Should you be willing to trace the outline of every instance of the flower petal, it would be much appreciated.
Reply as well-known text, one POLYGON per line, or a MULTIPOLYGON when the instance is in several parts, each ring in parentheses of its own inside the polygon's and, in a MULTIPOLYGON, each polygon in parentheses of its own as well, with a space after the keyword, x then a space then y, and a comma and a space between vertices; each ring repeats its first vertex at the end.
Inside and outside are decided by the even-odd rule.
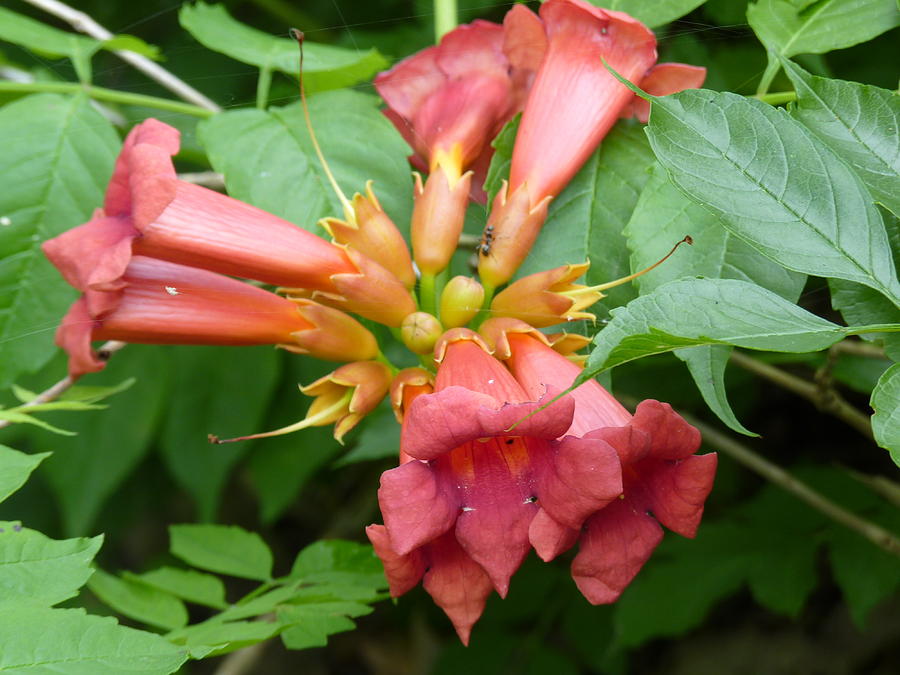
POLYGON ((424 460, 433 459, 475 439, 512 435, 533 437, 543 439, 554 439, 564 434, 570 423, 574 412, 574 403, 565 396, 549 408, 524 419, 552 398, 555 392, 546 394, 540 401, 514 404, 502 404, 491 396, 457 386, 451 386, 438 392, 417 397, 407 411, 401 435, 401 449, 410 456, 424 460), (518 422, 513 432, 507 430, 518 422))
POLYGON ((569 528, 556 521, 543 509, 539 509, 529 527, 529 540, 539 557, 547 563, 562 553, 570 549, 577 542, 581 530, 569 528))
POLYGON ((425 547, 428 563, 428 569, 424 576, 423 586, 438 606, 442 608, 450 619, 462 643, 468 645, 471 629, 483 613, 487 598, 492 589, 491 580, 483 569, 467 555, 451 533, 447 533, 425 547))
POLYGON ((701 439, 700 432, 675 412, 669 404, 650 399, 638 403, 632 423, 632 427, 643 431, 650 436, 650 449, 649 456, 658 459, 681 459, 693 455, 700 446, 701 439))
POLYGON ((558 442, 553 443, 554 451, 549 460, 544 462, 544 469, 538 479, 538 496, 541 507, 560 524, 577 530, 590 515, 601 509, 622 494, 622 473, 618 456, 613 447, 603 440, 568 436, 558 442))
MULTIPOLYGON (((678 63, 661 63, 653 66, 639 83, 641 89, 654 96, 663 96, 682 91, 686 89, 702 87, 706 74, 706 68, 678 63)), ((635 95, 630 108, 623 110, 623 117, 636 116, 640 122, 645 123, 649 120, 650 102, 635 95)))
POLYGON ((402 556, 434 539, 452 527, 457 518, 459 506, 455 495, 446 491, 432 467, 417 461, 411 461, 383 473, 378 493, 379 503, 386 527, 390 535, 392 549, 402 556))
POLYGON ((717 455, 713 453, 672 461, 648 461, 634 467, 641 480, 629 492, 629 497, 652 513, 658 521, 671 530, 686 537, 694 537, 701 520, 704 508, 704 503, 712 488, 717 464, 717 455))
POLYGON ((535 498, 535 488, 531 475, 531 462, 533 455, 543 450, 541 442, 532 447, 520 439, 503 439, 493 439, 483 442, 475 441, 455 450, 450 457, 441 459, 442 464, 462 464, 471 472, 467 475, 458 469, 454 470, 454 477, 461 486, 461 511, 456 522, 456 538, 469 555, 487 572, 501 598, 506 596, 511 578, 529 550, 528 527, 538 508, 535 498))
POLYGON ((98 357, 91 347, 92 333, 96 322, 88 313, 85 298, 81 297, 73 304, 62 320, 55 337, 56 344, 67 352, 69 356, 68 370, 71 377, 76 378, 87 373, 101 371, 105 366, 105 362, 98 357))
POLYGON ((374 549, 377 556, 381 559, 392 597, 399 597, 415 587, 422 578, 425 572, 425 562, 422 551, 416 550, 407 555, 399 555, 391 548, 390 541, 386 528, 382 525, 371 525, 366 528, 366 533, 374 549))
POLYGON ((615 601, 641 568, 663 537, 663 530, 654 519, 634 506, 627 497, 609 505, 591 518, 580 541, 580 549, 572 564, 572 576, 583 595, 593 604, 608 604, 615 601))

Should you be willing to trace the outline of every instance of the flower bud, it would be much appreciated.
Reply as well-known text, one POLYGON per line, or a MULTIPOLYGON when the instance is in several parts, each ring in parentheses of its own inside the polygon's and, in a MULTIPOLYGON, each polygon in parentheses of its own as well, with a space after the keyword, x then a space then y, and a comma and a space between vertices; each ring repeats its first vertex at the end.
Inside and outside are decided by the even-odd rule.
POLYGON ((443 290, 440 301, 440 315, 443 325, 447 328, 452 328, 464 326, 476 316, 480 310, 484 299, 484 289, 480 283, 471 277, 457 276, 449 281, 443 290))
POLYGON ((334 437, 338 442, 368 414, 375 408, 388 392, 392 376, 389 367, 377 361, 354 362, 343 366, 307 386, 299 388, 303 394, 316 397, 307 413, 306 420, 318 419, 312 425, 320 427, 335 422, 334 437))
POLYGON ((306 298, 359 315, 376 322, 391 326, 399 326, 405 317, 416 310, 416 303, 408 289, 390 272, 382 266, 362 253, 350 247, 344 247, 347 256, 352 262, 355 268, 354 272, 331 275, 334 291, 321 291, 302 288, 281 288, 277 291, 286 295, 289 299, 306 298))
POLYGON ((414 204, 411 227, 411 236, 414 260, 422 275, 434 276, 445 269, 457 247, 458 241, 463 228, 473 172, 467 172, 454 182, 440 166, 429 175, 424 187, 420 176, 415 173, 414 204))
POLYGON ((358 193, 354 197, 352 203, 355 219, 354 223, 331 217, 322 219, 320 223, 329 233, 337 243, 351 246, 376 262, 392 273, 408 288, 414 286, 416 279, 407 245, 403 236, 381 206, 372 189, 372 180, 366 183, 366 197, 358 193))
POLYGON ((589 263, 566 265, 523 277, 510 285, 495 297, 491 305, 492 316, 521 318, 536 327, 546 327, 566 321, 581 319, 595 319, 594 315, 581 310, 593 304, 603 296, 602 292, 592 290, 582 285, 570 283, 575 279, 583 275, 589 267, 589 263))
POLYGON ((295 304, 301 317, 312 324, 313 328, 297 331, 290 334, 294 342, 277 345, 293 353, 308 354, 321 359, 333 361, 367 361, 375 358, 380 353, 377 341, 370 331, 352 317, 339 310, 319 304, 306 298, 288 297, 295 304))
POLYGON ((403 320, 400 330, 402 341, 411 351, 417 354, 428 354, 432 352, 435 344, 443 332, 440 322, 432 315, 425 312, 415 312, 410 314, 403 320))
POLYGON ((479 247, 479 275, 483 283, 493 289, 508 282, 529 253, 547 216, 547 212, 551 196, 545 197, 533 203, 526 183, 509 193, 505 181, 493 202, 486 228, 491 234, 491 245, 479 247))

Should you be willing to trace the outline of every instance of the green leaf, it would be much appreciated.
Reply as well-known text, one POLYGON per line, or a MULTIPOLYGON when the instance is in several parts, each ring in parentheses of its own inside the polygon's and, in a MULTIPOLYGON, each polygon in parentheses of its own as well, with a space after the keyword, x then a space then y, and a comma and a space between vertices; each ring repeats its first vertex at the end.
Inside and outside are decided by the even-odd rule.
POLYGON ((664 257, 685 235, 691 235, 692 245, 681 245, 675 253, 662 264, 634 281, 643 295, 663 284, 687 276, 702 276, 712 278, 736 279, 755 283, 792 302, 798 299, 805 283, 805 275, 790 271, 761 254, 726 229, 719 218, 690 199, 674 186, 662 168, 658 165, 653 168, 624 231, 631 254, 630 270, 636 272, 649 267, 664 257))
POLYGON ((382 405, 366 419, 364 425, 351 450, 334 462, 333 466, 338 467, 358 462, 394 458, 398 456, 400 444, 400 426, 388 405, 382 405))
POLYGON ((257 534, 248 532, 236 526, 206 525, 171 525, 169 529, 171 543, 170 548, 173 555, 196 567, 232 576, 266 581, 270 579, 273 561, 271 552, 268 547, 257 534))
MULTIPOLYGON (((279 608, 277 615, 279 623, 289 625, 280 635, 286 648, 298 650, 312 647, 325 646, 329 635, 355 629, 355 622, 343 615, 342 607, 348 603, 335 604, 324 603, 317 605, 288 606, 279 608)), ((369 607, 359 605, 366 613, 372 611, 369 607)))
MULTIPOLYGON (((623 122, 616 125, 606 137, 600 147, 563 191, 551 204, 546 222, 531 253, 517 273, 521 276, 568 263, 579 263, 589 259, 592 265, 587 277, 588 284, 607 282, 629 274, 626 240, 622 232, 649 177, 649 170, 654 163, 642 126, 632 122, 623 122)), ((603 303, 607 308, 623 304, 637 295, 629 284, 611 290, 603 303)))
POLYGON ((188 617, 186 609, 181 601, 173 595, 140 583, 114 576, 98 569, 88 582, 88 587, 103 602, 117 612, 125 616, 150 625, 169 630, 177 629, 187 624, 188 617))
POLYGON ((342 540, 320 540, 304 548, 297 556, 290 572, 290 577, 308 583, 334 582, 343 584, 368 585, 374 588, 384 588, 386 584, 381 564, 370 546, 342 540))
POLYGON ((900 24, 900 13, 894 0, 759 0, 748 7, 747 18, 750 25, 759 38, 769 50, 785 58, 804 53, 820 54, 865 42, 900 24))
POLYGON ((0 444, 0 503, 19 489, 28 479, 31 473, 40 465, 42 461, 52 454, 48 452, 33 454, 25 454, 0 444))
MULTIPOLYGON (((665 283, 686 276, 702 275, 713 278, 730 278, 754 282, 793 302, 799 297, 806 276, 788 270, 759 253, 725 229, 717 216, 690 200, 671 183, 662 168, 657 164, 641 193, 624 233, 631 251, 631 271, 637 271, 648 268, 669 253, 673 245, 689 234, 693 240, 692 246, 683 245, 661 265, 638 278, 635 282, 643 295, 665 283)), ((731 348, 722 345, 694 347, 676 351, 675 355, 685 362, 706 403, 729 428, 747 435, 756 435, 739 423, 728 402, 723 376, 731 348)))
MULTIPOLYGON (((900 586, 900 577, 896 556, 862 542, 858 534, 844 528, 833 527, 828 535, 830 550, 830 558, 834 576, 843 593, 852 618, 860 630, 865 629, 869 613, 879 604, 894 595, 900 586)), ((894 510, 894 532, 900 524, 896 522, 896 510, 894 510)))
POLYGON ((143 675, 166 675, 177 670, 187 659, 187 652, 158 635, 121 626, 112 618, 86 615, 83 609, 47 609, 20 606, 0 612, 0 673, 64 673, 68 675, 121 675, 125 673, 139 673, 143 675))
POLYGON ((703 524, 696 540, 692 541, 670 536, 665 539, 655 552, 653 557, 617 602, 614 621, 618 644, 627 647, 639 645, 652 638, 679 635, 700 624, 714 603, 738 589, 743 581, 746 562, 740 554, 746 547, 745 533, 738 528, 724 524, 703 524), (717 564, 711 565, 707 561, 715 559, 717 564))
POLYGON ((79 78, 83 82, 90 82, 91 76, 90 59, 94 52, 101 47, 101 43, 91 38, 65 31, 59 30, 41 22, 0 7, 0 39, 26 48, 52 58, 68 57, 72 60, 79 78))
MULTIPOLYGON (((341 446, 334 440, 331 427, 307 428, 302 433, 276 437, 257 444, 249 460, 249 471, 260 501, 260 518, 263 523, 270 524, 280 517, 289 506, 300 498, 300 493, 311 477, 341 450, 341 446)), ((301 415, 296 401, 292 401, 295 422, 301 415)), ((289 396, 296 397, 296 386, 289 396)), ((272 424, 269 428, 277 428, 284 425, 272 424)))
POLYGON ((174 641, 192 648, 197 646, 208 645, 217 649, 216 655, 270 638, 281 630, 282 626, 278 623, 263 621, 240 621, 220 623, 213 621, 208 621, 185 628, 169 638, 174 641))
MULTIPOLYGON (((65 418, 66 425, 78 433, 72 438, 53 438, 52 442, 58 451, 47 461, 44 474, 59 502, 65 532, 71 536, 87 532, 106 500, 116 488, 134 469, 149 450, 159 422, 168 389, 167 349, 153 346, 133 345, 111 359, 104 371, 89 377, 99 386, 113 386, 134 375, 139 384, 111 399, 108 410, 70 415, 65 418)), ((51 441, 44 432, 36 432, 31 435, 36 445, 48 445, 51 441)))
POLYGON ((125 391, 133 386, 138 379, 132 377, 126 379, 119 383, 107 386, 89 385, 76 385, 67 390, 59 397, 58 401, 75 401, 87 403, 93 403, 110 397, 118 393, 125 391))
MULTIPOLYGON (((277 70, 295 77, 299 71, 299 50, 297 42, 292 39, 275 37, 234 20, 222 5, 209 5, 199 2, 193 5, 184 4, 179 13, 180 24, 205 46, 239 61, 267 70, 277 70)), ((375 48, 364 51, 303 41, 303 81, 308 91, 346 87, 365 81, 390 64, 375 48)))
POLYGON ((133 52, 155 61, 159 61, 163 60, 159 47, 147 43, 140 38, 132 35, 124 34, 120 34, 102 42, 102 47, 107 50, 118 51, 120 50, 133 52))
POLYGON ((651 28, 655 28, 671 22, 687 14, 707 1, 705 0, 649 0, 600 0, 589 0, 591 4, 604 8, 627 13, 639 20, 651 28))
POLYGON ((93 109, 85 96, 65 97, 43 94, 23 98, 0 109, 0 136, 4 139, 0 162, 0 212, 4 225, 0 227, 0 387, 6 387, 21 374, 34 372, 46 364, 56 351, 53 341, 54 330, 75 294, 43 255, 39 247, 43 241, 87 220, 94 209, 102 203, 104 190, 120 143, 109 122, 93 109))
POLYGON ((900 465, 900 364, 893 364, 881 377, 872 393, 871 405, 875 412, 872 418, 872 427, 876 441, 879 446, 888 450, 895 464, 900 465))
POLYGON ((29 605, 39 605, 50 606, 75 596, 92 574, 91 562, 102 545, 103 536, 62 540, 53 540, 37 531, 21 527, 18 522, 0 522, 0 605, 2 614, 14 606, 29 605))
POLYGON ((674 355, 685 363, 705 402, 726 426, 739 433, 754 437, 759 436, 742 425, 733 411, 727 397, 727 390, 724 380, 724 375, 732 348, 726 345, 703 345, 675 350, 674 355))
POLYGON ((814 76, 789 61, 784 60, 783 64, 796 89, 798 102, 789 111, 855 170, 875 198, 900 217, 900 134, 896 133, 900 125, 900 97, 894 92, 869 85, 814 76))
POLYGON ((13 409, 11 410, 0 410, 0 420, 15 424, 30 424, 50 432, 64 436, 73 436, 77 433, 66 430, 51 424, 39 418, 33 417, 27 412, 23 412, 13 409))
MULTIPOLYGON (((343 208, 331 189, 310 142, 301 107, 295 104, 281 108, 228 111, 206 120, 197 127, 200 141, 207 150, 214 169, 224 174, 229 194, 313 231, 319 218, 341 213, 343 208)), ((379 110, 380 102, 376 97, 350 90, 321 93, 309 98, 310 114, 317 138, 338 183, 347 195, 364 190, 366 181, 370 180, 382 206, 403 231, 408 227, 412 202, 412 185, 407 158, 411 151, 394 127, 379 110), (365 151, 356 143, 347 143, 347 129, 353 129, 354 137, 365 140, 365 151)))
POLYGON ((825 349, 852 331, 810 313, 755 284, 736 280, 697 278, 670 282, 614 311, 612 320, 594 339, 595 348, 589 358, 583 378, 590 377, 601 371, 646 355, 662 353, 683 347, 708 344, 727 344, 752 349, 801 353, 825 349))
POLYGON ((282 586, 258 595, 253 592, 235 604, 230 606, 212 620, 216 621, 232 621, 271 613, 281 605, 291 600, 298 591, 298 584, 282 586))
MULTIPOLYGON (((233 465, 251 448, 251 442, 213 444, 208 441, 209 434, 230 438, 265 431, 261 426, 278 377, 280 355, 270 347, 221 347, 213 348, 180 347, 167 350, 167 358, 173 369, 173 391, 168 400, 168 410, 164 421, 160 445, 166 464, 178 481, 197 500, 201 520, 213 520, 225 485, 233 465)), ((294 393, 297 403, 303 405, 301 394, 294 393)))
POLYGON ((483 187, 488 196, 487 204, 490 205, 501 188, 503 180, 508 180, 515 141, 522 114, 518 114, 508 121, 490 144, 494 149, 483 187))
POLYGON ((142 574, 124 573, 126 579, 163 591, 187 601, 219 609, 227 608, 224 583, 217 577, 196 571, 164 566, 142 574))
MULTIPOLYGON (((893 323, 900 323, 900 309, 879 293, 868 287, 855 283, 838 279, 829 279, 832 307, 840 312, 845 321, 851 325, 871 321, 888 324, 893 323)), ((900 333, 872 333, 862 337, 881 341, 887 354, 896 361, 900 359, 900 333)))
POLYGON ((653 100, 653 109, 647 130, 654 152, 677 186, 696 201, 720 217, 730 231, 773 260, 793 270, 826 277, 836 277, 869 285, 900 305, 900 290, 882 218, 858 176, 837 156, 783 110, 730 93, 717 93, 706 90, 690 90, 653 100))

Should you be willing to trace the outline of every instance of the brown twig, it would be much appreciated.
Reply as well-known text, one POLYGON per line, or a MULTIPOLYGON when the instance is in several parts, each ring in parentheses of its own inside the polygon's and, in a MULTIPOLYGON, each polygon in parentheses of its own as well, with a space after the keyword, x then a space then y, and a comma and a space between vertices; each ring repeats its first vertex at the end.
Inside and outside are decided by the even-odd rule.
POLYGON ((854 428, 869 439, 874 440, 869 416, 848 403, 839 393, 827 384, 829 369, 822 370, 819 384, 808 381, 793 375, 781 369, 737 351, 733 351, 730 358, 736 364, 745 369, 811 401, 821 411, 832 414, 854 428))
POLYGON ((699 429, 705 441, 709 444, 793 495, 808 505, 867 539, 876 546, 900 558, 900 540, 895 535, 876 524, 862 518, 840 506, 778 466, 769 461, 738 441, 685 413, 680 413, 688 422, 699 429))
POLYGON ((900 484, 883 476, 865 474, 846 467, 842 467, 851 477, 867 486, 871 490, 876 493, 896 507, 900 508, 900 484))
MULTIPOLYGON (((65 392, 75 384, 76 380, 68 375, 36 396, 34 399, 25 403, 18 407, 19 411, 41 404, 50 402, 57 399, 65 392)), ((126 346, 125 342, 116 341, 110 340, 102 345, 97 351, 98 355, 105 360, 107 359, 114 353, 126 346)), ((0 429, 9 426, 12 422, 5 420, 0 420, 0 429)))
POLYGON ((846 339, 834 344, 831 349, 838 353, 860 356, 871 358, 878 358, 883 359, 887 358, 883 348, 871 343, 862 340, 846 339))

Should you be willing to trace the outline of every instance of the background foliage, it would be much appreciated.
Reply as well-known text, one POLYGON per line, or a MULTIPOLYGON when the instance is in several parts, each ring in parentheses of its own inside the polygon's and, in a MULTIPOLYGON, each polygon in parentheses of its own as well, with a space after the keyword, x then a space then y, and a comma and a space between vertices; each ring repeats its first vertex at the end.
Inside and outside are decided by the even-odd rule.
MULTIPOLYGON (((211 446, 206 434, 237 435, 294 422, 307 406, 295 389, 328 371, 328 366, 265 348, 169 348, 129 345, 106 369, 45 408, 16 409, 65 374, 51 335, 74 294, 39 252, 40 242, 86 220, 100 203, 124 129, 151 114, 183 131, 179 170, 221 172, 229 193, 310 229, 340 207, 322 179, 297 105, 295 48, 286 27, 299 26, 308 35, 305 69, 314 126, 339 182, 352 191, 374 179, 383 207, 404 228, 412 203, 405 144, 382 116, 370 79, 379 70, 432 41, 430 2, 386 0, 362 4, 260 0, 182 6, 175 0, 133 4, 81 0, 78 7, 119 36, 106 44, 80 35, 21 1, 0 8, 0 354, 1 418, 17 423, 0 434, 0 585, 0 671, 23 672, 54 653, 79 663, 66 672, 215 673, 222 654, 261 643, 252 672, 492 673, 753 672, 888 673, 900 659, 899 559, 725 455, 696 541, 669 536, 616 606, 591 608, 576 591, 564 564, 525 563, 506 601, 492 600, 467 650, 458 645, 447 622, 420 589, 393 606, 385 602, 385 582, 361 530, 377 518, 377 476, 395 461, 399 433, 388 410, 380 410, 341 448, 325 429, 254 443, 211 446), (172 96, 111 53, 124 47, 152 57, 221 105, 224 112, 152 108, 132 95, 172 96), (87 95, 78 82, 130 95, 126 101, 87 95)), ((608 295, 588 369, 593 374, 612 368, 618 395, 666 400, 710 425, 761 438, 741 442, 865 522, 900 533, 899 337, 871 325, 899 323, 900 185, 896 51, 898 9, 895 0, 608 0, 597 4, 633 13, 658 31, 661 59, 707 66, 707 88, 657 100, 649 127, 621 121, 558 200, 522 274, 589 257, 593 284, 651 265, 686 233, 694 239, 663 266, 608 295), (868 415, 876 441, 834 414, 833 395, 868 415)), ((509 6, 460 1, 460 19, 500 19, 509 6)), ((514 138, 512 127, 499 137, 492 176, 503 176, 514 138)), ((479 234, 486 213, 473 207, 466 231, 479 234)), ((723 449, 715 432, 705 436, 707 450, 723 449)), ((461 251, 456 264, 464 273, 469 252, 461 251)))

